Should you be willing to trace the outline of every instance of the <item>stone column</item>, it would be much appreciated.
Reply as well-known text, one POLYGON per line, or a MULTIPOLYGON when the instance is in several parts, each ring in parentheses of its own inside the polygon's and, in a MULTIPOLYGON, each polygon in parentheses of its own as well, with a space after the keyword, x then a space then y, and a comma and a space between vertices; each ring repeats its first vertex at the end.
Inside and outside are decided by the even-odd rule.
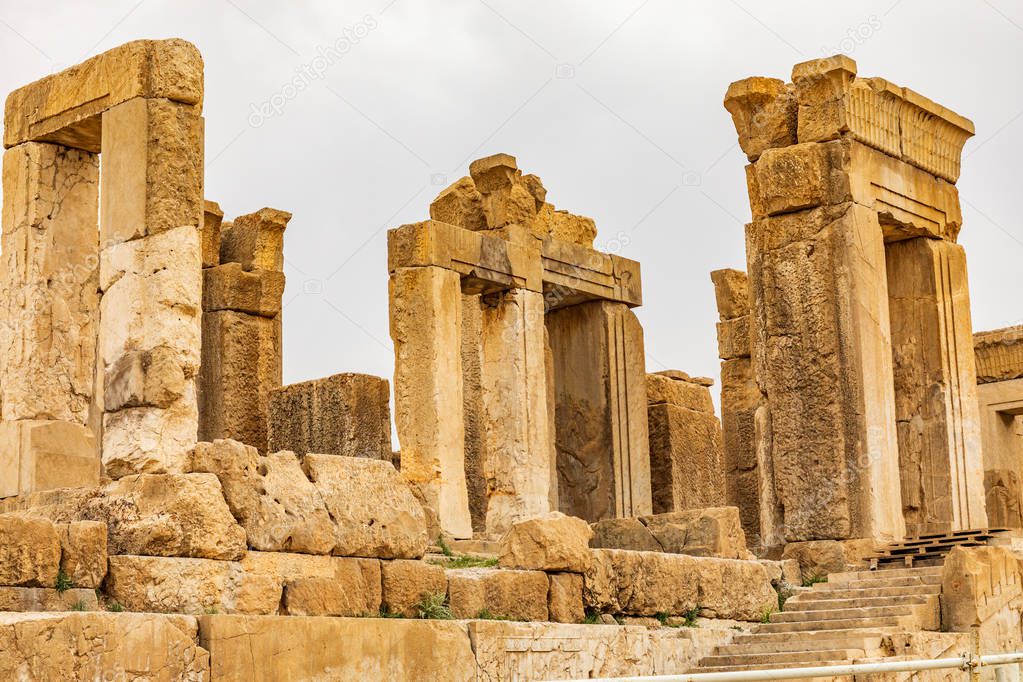
POLYGON ((93 431, 96 343, 98 308, 98 195, 99 167, 97 154, 53 144, 26 141, 3 152, 3 196, 2 269, 0 279, 3 324, 0 328, 0 403, 2 407, 0 470, 0 497, 53 488, 97 484, 99 475, 99 460, 93 431))
POLYGON ((980 421, 977 399, 977 385, 964 248, 955 243, 921 237, 893 242, 886 246, 888 289, 892 330, 892 342, 903 509, 910 535, 987 527, 984 500, 984 464, 981 452, 980 421))
MULTIPOLYGON (((200 439, 206 441, 222 438, 235 439, 265 452, 268 448, 267 428, 271 393, 282 386, 281 308, 285 279, 283 271, 283 235, 291 213, 263 207, 259 212, 238 217, 230 226, 220 232, 220 265, 204 269, 202 336, 202 362, 199 381, 200 439)), ((204 241, 215 241, 214 235, 204 233, 204 241)))
POLYGON ((395 352, 394 394, 396 427, 400 445, 402 473, 420 488, 428 505, 437 512, 442 530, 455 538, 472 538, 472 527, 465 481, 463 395, 461 351, 461 326, 462 302, 460 276, 457 272, 436 266, 394 268, 389 280, 390 312, 390 330, 395 352))
POLYGON ((550 427, 548 423, 544 333, 544 306, 543 293, 517 289, 482 296, 480 389, 483 414, 483 471, 487 485, 486 534, 492 537, 500 537, 517 521, 542 515, 550 511, 550 427))
POLYGON ((547 325, 553 357, 556 404, 556 440, 559 481, 558 499, 561 512, 593 522, 605 518, 641 516, 652 513, 649 448, 642 327, 626 304, 603 301, 594 301, 548 311, 547 325))
POLYGON ((104 376, 103 461, 111 477, 143 472, 180 471, 186 451, 196 442, 198 422, 195 382, 200 360, 201 269, 200 231, 203 219, 203 122, 199 106, 160 98, 135 97, 102 113, 102 148, 103 170, 101 179, 100 352, 104 376))

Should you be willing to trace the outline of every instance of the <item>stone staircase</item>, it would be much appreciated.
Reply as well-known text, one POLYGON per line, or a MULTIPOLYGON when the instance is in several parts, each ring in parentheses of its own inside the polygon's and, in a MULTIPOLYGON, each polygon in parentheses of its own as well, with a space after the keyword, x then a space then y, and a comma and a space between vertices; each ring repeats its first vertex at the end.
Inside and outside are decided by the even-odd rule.
POLYGON ((940 626, 939 594, 942 568, 932 567, 847 572, 831 574, 826 583, 820 583, 786 601, 783 610, 749 634, 740 635, 701 660, 694 672, 717 672, 788 667, 822 666, 897 659, 898 655, 892 640, 897 633, 939 630, 940 626))

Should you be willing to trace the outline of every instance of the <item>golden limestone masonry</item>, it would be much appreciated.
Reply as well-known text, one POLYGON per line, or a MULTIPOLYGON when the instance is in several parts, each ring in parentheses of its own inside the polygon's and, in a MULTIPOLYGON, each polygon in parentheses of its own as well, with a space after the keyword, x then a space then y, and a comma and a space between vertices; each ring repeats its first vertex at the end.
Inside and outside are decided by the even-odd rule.
POLYGON ((595 248, 596 221, 553 206, 541 179, 503 152, 481 158, 422 210, 423 221, 391 228, 386 241, 394 377, 344 373, 282 386, 284 238, 293 214, 269 206, 230 219, 204 192, 203 60, 193 44, 175 39, 131 42, 10 93, 4 115, 0 370, 0 680, 536 680, 676 674, 960 655, 974 632, 985 652, 1019 650, 1023 587, 1023 329, 973 332, 957 182, 972 122, 907 88, 857 74, 856 63, 841 55, 795 65, 790 82, 758 76, 729 85, 724 99, 744 154, 752 220, 746 228, 746 269, 711 272, 719 315, 720 413, 715 412, 712 381, 677 370, 646 372, 640 263, 595 248))

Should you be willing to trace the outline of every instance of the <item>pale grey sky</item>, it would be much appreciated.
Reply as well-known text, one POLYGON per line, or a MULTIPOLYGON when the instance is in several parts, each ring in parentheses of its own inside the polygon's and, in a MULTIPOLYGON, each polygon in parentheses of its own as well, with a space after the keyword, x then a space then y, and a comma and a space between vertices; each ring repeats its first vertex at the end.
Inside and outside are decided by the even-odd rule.
POLYGON ((741 151, 721 100, 729 82, 751 75, 787 78, 794 63, 840 51, 855 58, 862 76, 882 76, 913 89, 974 120, 978 135, 966 145, 960 188, 965 220, 961 238, 969 257, 974 327, 980 330, 1022 322, 1023 226, 1012 204, 1020 195, 1017 154, 1023 151, 1023 4, 1007 0, 836 2, 596 0, 381 0, 283 3, 260 0, 110 0, 98 2, 0 0, 0 91, 5 92, 118 44, 140 38, 183 37, 203 52, 206 71, 206 197, 220 202, 228 218, 269 205, 295 214, 286 235, 285 379, 286 383, 348 370, 391 376, 393 359, 387 326, 386 228, 427 218, 429 203, 442 186, 466 173, 469 160, 500 151, 514 154, 523 170, 541 176, 555 205, 597 220, 598 245, 642 262, 645 305, 637 311, 645 326, 648 370, 672 368, 718 377, 710 269, 744 266, 743 225, 749 218, 741 151))

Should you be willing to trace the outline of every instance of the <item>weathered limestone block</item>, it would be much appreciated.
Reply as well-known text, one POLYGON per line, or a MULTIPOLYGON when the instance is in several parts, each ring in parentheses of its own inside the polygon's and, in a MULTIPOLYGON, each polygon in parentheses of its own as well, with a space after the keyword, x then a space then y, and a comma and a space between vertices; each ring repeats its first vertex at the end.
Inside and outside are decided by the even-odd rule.
POLYGON ((828 140, 839 136, 851 127, 850 113, 848 109, 848 91, 855 78, 857 69, 855 61, 843 55, 808 61, 795 65, 792 72, 792 82, 795 87, 799 105, 797 133, 800 142, 828 140))
POLYGON ((181 366, 177 352, 171 348, 162 346, 150 350, 130 351, 114 361, 107 371, 104 380, 105 387, 104 407, 108 412, 137 407, 149 407, 168 408, 184 396, 189 387, 190 378, 186 377, 186 369, 181 366))
POLYGON ((234 679, 271 680, 283 679, 450 680, 454 682, 476 682, 476 663, 465 624, 448 621, 352 618, 258 617, 211 615, 200 618, 200 645, 210 653, 211 679, 216 681, 234 679))
POLYGON ((244 271, 263 270, 283 272, 283 238, 286 227, 292 216, 289 212, 271 208, 263 208, 256 212, 237 217, 229 228, 221 230, 220 262, 224 264, 229 263, 240 263, 244 271))
POLYGON ((752 189, 756 190, 756 197, 751 191, 751 205, 754 219, 825 205, 834 205, 852 199, 848 171, 849 145, 840 141, 825 143, 807 143, 766 150, 752 167, 752 189))
POLYGON ((583 590, 583 576, 576 573, 553 573, 549 575, 550 585, 548 600, 549 617, 551 621, 561 623, 581 623, 585 617, 582 594, 583 590))
POLYGON ((601 300, 624 303, 630 306, 642 306, 642 283, 639 263, 614 254, 603 253, 584 246, 548 237, 541 245, 543 289, 547 311, 590 301, 601 300))
POLYGON ((486 219, 483 212, 481 195, 470 177, 465 176, 453 183, 439 194, 429 206, 430 219, 475 231, 487 229, 486 219))
POLYGON ((6 322, 0 333, 0 401, 3 420, 48 419, 84 424, 88 421, 93 394, 99 297, 97 291, 98 158, 93 154, 51 144, 25 143, 3 152, 3 273, 0 277, 0 306, 6 322))
POLYGON ((590 566, 589 542, 593 532, 584 520, 567 516, 559 512, 552 512, 545 516, 518 522, 502 537, 499 565, 504 568, 550 571, 564 571, 582 573, 590 566))
POLYGON ((647 527, 663 552, 734 559, 751 559, 740 522, 737 507, 717 507, 673 512, 641 517, 640 521, 647 527))
POLYGON ((980 423, 964 248, 954 243, 918 237, 888 244, 885 249, 895 385, 895 413, 898 436, 903 512, 910 535, 983 527, 988 525, 984 501, 984 462, 982 457, 980 423))
POLYGON ((786 560, 793 560, 798 563, 803 581, 823 578, 832 573, 838 573, 857 569, 863 567, 863 557, 876 551, 874 543, 869 540, 850 540, 844 541, 822 540, 820 541, 794 542, 786 544, 782 556, 786 560))
POLYGON ((418 605, 425 597, 447 594, 447 579, 444 569, 440 566, 416 560, 396 560, 382 562, 382 611, 391 614, 398 614, 407 618, 418 618, 418 605))
POLYGON ((952 631, 969 632, 976 626, 980 626, 980 636, 988 635, 986 626, 1004 618, 1008 622, 1001 625, 1002 634, 1016 632, 1011 623, 1015 617, 1023 577, 1018 554, 1007 547, 986 546, 982 547, 955 547, 944 561, 942 572, 941 615, 942 627, 952 631))
POLYGON ((548 621, 548 601, 549 581, 545 572, 498 569, 472 568, 447 570, 449 604, 454 618, 477 618, 481 614, 513 620, 530 621, 548 621))
POLYGON ((794 87, 778 79, 761 77, 751 77, 731 83, 724 98, 724 106, 730 113, 739 138, 739 145, 750 161, 756 161, 764 150, 796 144, 797 118, 797 103, 794 87))
POLYGON ((109 574, 103 586, 109 597, 128 611, 197 614, 215 612, 265 615, 276 613, 281 602, 282 588, 271 576, 246 573, 238 562, 203 559, 122 555, 109 557, 109 574))
POLYGON ((593 243, 597 234, 595 223, 591 218, 576 215, 563 210, 553 210, 550 215, 550 238, 568 242, 589 248, 593 248, 593 243))
MULTIPOLYGON (((532 227, 543 199, 538 202, 530 186, 525 182, 514 157, 506 154, 496 154, 472 161, 469 170, 473 181, 481 196, 481 205, 488 229, 497 229, 513 223, 526 227, 532 227)), ((542 238, 544 234, 535 235, 542 238)))
MULTIPOLYGON (((195 107, 166 99, 138 97, 110 108, 102 114, 102 146, 103 168, 100 192, 100 238, 104 247, 185 226, 194 229, 197 237, 204 223, 203 173, 204 163, 204 122, 195 107)), ((197 243, 193 256, 201 263, 201 244, 197 243)))
POLYGON ((421 558, 428 544, 425 513, 406 482, 390 463, 378 460, 309 453, 302 460, 303 469, 318 491, 335 525, 336 544, 333 553, 338 556, 357 556, 391 559, 396 558, 421 558))
POLYGON ((80 680, 116 679, 120 677, 147 682, 201 681, 209 679, 209 653, 197 645, 197 624, 194 618, 153 614, 109 613, 71 613, 49 614, 28 613, 24 614, 4 614, 0 619, 0 679, 67 680, 70 673, 80 680))
POLYGON ((27 612, 96 611, 101 611, 95 588, 81 589, 73 588, 60 591, 53 588, 29 587, 0 587, 0 612, 27 612))
POLYGON ((285 614, 303 616, 366 616, 379 614, 381 606, 381 573, 379 561, 368 559, 352 559, 337 563, 334 576, 326 577, 316 576, 295 578, 284 586, 283 606, 285 614))
POLYGON ((220 257, 221 227, 223 223, 224 212, 216 201, 204 200, 204 218, 201 237, 202 261, 202 268, 211 268, 220 264, 220 257))
POLYGON ((651 512, 649 440, 647 429, 645 377, 642 330, 638 320, 625 304, 596 301, 550 311, 546 320, 553 357, 556 404, 556 439, 559 480, 558 496, 561 512, 592 522, 603 518, 643 515, 651 512))
POLYGON ((204 313, 202 320, 203 351, 204 355, 200 381, 202 386, 200 412, 200 433, 204 440, 229 438, 243 442, 263 451, 267 451, 267 418, 271 391, 280 387, 282 374, 280 320, 226 310, 204 313))
POLYGON ((1001 329, 974 333, 975 360, 979 384, 1010 380, 1023 377, 1023 325, 1001 329))
POLYGON ((518 521, 550 512, 550 488, 555 457, 551 442, 547 410, 535 406, 547 406, 547 391, 544 337, 544 307, 542 293, 515 289, 482 298, 480 382, 483 447, 482 472, 486 479, 487 508, 485 532, 492 537, 499 537, 518 521))
POLYGON ((186 454, 196 441, 198 408, 195 393, 194 380, 188 380, 185 385, 185 393, 166 409, 153 406, 127 408, 103 415, 103 461, 105 474, 113 478, 142 473, 174 473, 182 471, 186 454))
POLYGON ((259 269, 250 271, 243 270, 240 263, 226 263, 204 268, 203 303, 204 312, 231 310, 257 316, 273 318, 281 312, 283 291, 285 286, 285 276, 283 272, 259 269))
POLYGON ((76 521, 57 525, 61 546, 60 570, 67 576, 75 587, 84 588, 99 588, 107 572, 107 528, 105 523, 94 521, 76 521))
POLYGON ((468 538, 473 536, 466 488, 463 450, 465 437, 463 416, 458 407, 463 404, 461 368, 461 290, 459 274, 436 267, 411 267, 394 270, 390 278, 390 332, 395 351, 394 395, 396 427, 401 449, 402 474, 421 490, 429 507, 437 512, 443 531, 455 538, 468 538))
MULTIPOLYGON (((483 332, 483 313, 480 294, 463 294, 461 317, 461 370, 463 382, 464 468, 472 527, 477 532, 485 530, 488 504, 487 481, 484 466, 486 452, 483 399, 481 382, 482 378, 482 350, 480 342, 483 332)), ((548 390, 547 397, 549 402, 553 394, 548 390)), ((554 423, 549 414, 549 426, 554 423)), ((553 473, 556 487, 556 469, 553 473)), ((547 380, 547 387, 552 386, 551 382, 547 380)))
POLYGON ((245 530, 248 547, 256 550, 318 554, 329 554, 335 546, 335 528, 316 486, 307 479, 295 454, 287 451, 261 456, 253 447, 229 440, 219 440, 212 443, 198 443, 189 458, 189 471, 215 474, 219 480, 228 506, 234 517, 245 530))
POLYGON ((201 107, 203 95, 203 64, 201 55, 194 45, 181 39, 131 41, 80 63, 15 90, 7 97, 4 124, 4 147, 11 147, 30 140, 47 140, 95 152, 100 152, 100 124, 98 115, 109 108, 137 97, 163 98, 201 107))
POLYGON ((1023 439, 1020 435, 1023 431, 1023 379, 1013 379, 978 384, 978 403, 981 420, 983 455, 985 471, 985 482, 986 508, 989 526, 993 528, 1023 528, 1023 439))
POLYGON ((682 674, 694 668, 699 659, 710 654, 715 647, 730 641, 733 631, 704 628, 674 628, 652 629, 640 626, 600 625, 575 625, 544 623, 518 623, 491 621, 474 621, 467 625, 478 663, 478 678, 481 682, 632 677, 655 675, 682 674))
POLYGON ((669 404, 695 411, 713 414, 714 408, 709 389, 713 382, 709 379, 701 378, 692 378, 686 373, 675 370, 668 370, 661 372, 653 373, 646 375, 646 395, 648 404, 669 404))
POLYGON ((603 519, 592 524, 593 535, 589 544, 591 548, 621 549, 639 551, 662 551, 661 547, 648 528, 638 518, 622 518, 618 519, 603 519))
POLYGON ((301 456, 308 452, 390 460, 392 452, 389 400, 390 394, 389 382, 385 379, 369 375, 345 373, 277 388, 270 393, 268 433, 270 451, 290 450, 301 456))
POLYGON ((879 539, 901 537, 904 527, 898 482, 898 450, 894 432, 894 393, 882 234, 875 213, 854 203, 756 220, 747 228, 757 358, 758 380, 767 396, 771 428, 771 449, 777 498, 784 511, 784 527, 787 541, 868 537, 879 539))
POLYGON ((751 356, 750 333, 750 319, 747 315, 729 320, 721 321, 716 324, 719 357, 724 360, 751 356))
POLYGON ((607 549, 594 549, 592 566, 584 575, 584 598, 586 606, 607 613, 621 613, 633 615, 681 614, 698 606, 705 617, 759 621, 765 611, 777 609, 777 597, 765 568, 756 562, 670 554, 607 549))
POLYGON ((745 272, 732 269, 713 270, 710 274, 714 287, 716 303, 720 319, 724 321, 746 316, 750 313, 749 278, 745 272))
POLYGON ((8 513, 0 515, 0 586, 27 586, 50 587, 55 585, 60 565, 60 539, 54 524, 47 519, 8 513))
POLYGON ((98 485, 100 464, 96 451, 95 439, 90 429, 82 425, 65 421, 36 420, 0 421, 0 498, 38 491, 69 487, 82 487, 98 485))

